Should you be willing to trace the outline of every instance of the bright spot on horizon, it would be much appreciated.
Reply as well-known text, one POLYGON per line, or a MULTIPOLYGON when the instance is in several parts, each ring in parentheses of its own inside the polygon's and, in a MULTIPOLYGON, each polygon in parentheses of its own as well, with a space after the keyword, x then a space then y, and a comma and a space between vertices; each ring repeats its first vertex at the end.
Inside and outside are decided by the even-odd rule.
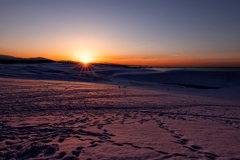
POLYGON ((93 58, 93 54, 90 52, 81 52, 79 53, 80 52, 76 53, 76 56, 75 57, 78 61, 83 63, 86 64, 90 63, 90 60, 91 62, 93 58))
POLYGON ((83 62, 85 64, 87 64, 89 62, 88 59, 84 59, 83 62))

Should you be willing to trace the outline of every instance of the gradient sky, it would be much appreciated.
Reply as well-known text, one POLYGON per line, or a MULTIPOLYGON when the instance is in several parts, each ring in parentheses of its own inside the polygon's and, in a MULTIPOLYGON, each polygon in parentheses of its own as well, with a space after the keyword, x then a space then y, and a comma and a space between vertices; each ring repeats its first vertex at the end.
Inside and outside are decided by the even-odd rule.
POLYGON ((56 60, 70 60, 81 61, 84 59, 88 59, 93 62, 101 62, 140 65, 165 66, 240 66, 240 0, 139 0, 0 0, 0 54, 9 55, 19 57, 44 57, 56 60))

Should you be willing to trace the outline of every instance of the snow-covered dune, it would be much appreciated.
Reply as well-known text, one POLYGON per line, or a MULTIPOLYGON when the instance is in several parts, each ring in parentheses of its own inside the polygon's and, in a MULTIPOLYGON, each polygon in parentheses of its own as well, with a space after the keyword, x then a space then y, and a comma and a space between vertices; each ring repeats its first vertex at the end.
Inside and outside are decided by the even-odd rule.
POLYGON ((171 84, 182 85, 188 87, 203 88, 220 88, 229 87, 240 86, 240 71, 209 71, 187 70, 177 70, 167 71, 163 72, 151 69, 129 68, 125 68, 121 66, 97 65, 92 65, 87 67, 75 64, 53 63, 45 63, 41 64, 0 64, 0 77, 11 78, 35 79, 52 80, 82 81, 101 82, 101 80, 109 81, 113 82, 119 80, 123 80, 131 82, 147 82, 153 84, 171 84))
POLYGON ((0 77, 7 78, 29 79, 44 80, 48 80, 69 81, 102 83, 107 84, 112 84, 120 86, 129 86, 168 91, 170 90, 171 92, 175 91, 183 93, 189 92, 189 89, 195 89, 193 94, 210 95, 217 95, 217 97, 236 99, 240 93, 240 71, 205 71, 181 69, 176 70, 162 71, 152 69, 140 68, 131 68, 122 66, 104 65, 91 65, 85 66, 78 64, 56 63, 24 64, 0 64, 0 77), (205 92, 203 93, 202 89, 205 89, 205 92), (218 89, 218 91, 213 91, 214 89, 218 89), (225 95, 223 94, 228 93, 225 95))
POLYGON ((91 65, 85 66, 78 64, 56 63, 25 64, 0 64, 0 77, 5 78, 31 79, 42 80, 55 80, 62 81, 89 82, 118 85, 119 86, 131 86, 141 88, 159 90, 175 92, 188 94, 188 92, 192 92, 191 94, 231 99, 239 100, 238 95, 240 95, 240 71, 234 70, 236 71, 205 71, 182 69, 165 71, 142 68, 135 68, 113 65, 91 65))
POLYGON ((52 159, 72 160, 89 159, 166 159, 240 159, 239 149, 240 141, 239 134, 240 122, 240 94, 239 71, 211 71, 181 70, 161 71, 143 68, 128 68, 123 66, 97 65, 82 66, 74 64, 58 63, 43 63, 39 64, 0 64, 0 159, 41 159, 45 160, 52 159))
POLYGON ((181 70, 177 70, 175 71, 160 72, 150 73, 130 73, 132 74, 127 73, 115 76, 113 77, 117 78, 135 81, 141 81, 153 83, 172 84, 183 85, 183 86, 199 88, 218 88, 235 86, 239 86, 240 84, 240 71, 203 71, 181 70))

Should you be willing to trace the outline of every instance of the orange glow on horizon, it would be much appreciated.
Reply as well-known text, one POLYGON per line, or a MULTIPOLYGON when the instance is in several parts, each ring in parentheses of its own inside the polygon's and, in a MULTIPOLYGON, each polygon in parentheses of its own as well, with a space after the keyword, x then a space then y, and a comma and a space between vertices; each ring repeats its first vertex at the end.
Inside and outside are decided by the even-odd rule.
POLYGON ((230 59, 224 59, 224 56, 217 59, 211 58, 199 57, 193 58, 195 57, 180 57, 168 56, 166 55, 162 57, 158 56, 158 57, 143 56, 145 57, 137 56, 131 56, 131 54, 127 55, 122 55, 122 57, 120 53, 113 54, 113 52, 105 52, 101 51, 97 52, 90 50, 75 50, 75 52, 71 51, 72 52, 62 51, 61 52, 55 51, 46 51, 42 52, 40 51, 36 52, 32 51, 27 51, 25 52, 21 51, 5 52, 1 51, 0 54, 23 58, 31 58, 42 57, 53 60, 58 61, 64 60, 67 61, 74 61, 83 62, 84 64, 95 63, 117 64, 126 65, 150 66, 175 67, 240 67, 240 60, 237 56, 230 59), (34 57, 33 55, 34 52, 34 57))
POLYGON ((183 58, 156 58, 150 59, 152 58, 147 59, 141 58, 124 58, 120 59, 116 58, 117 59, 111 58, 105 58, 98 61, 96 61, 96 63, 117 64, 124 65, 128 65, 147 66, 153 66, 172 67, 240 67, 239 61, 238 59, 234 60, 214 59, 203 59, 183 58))

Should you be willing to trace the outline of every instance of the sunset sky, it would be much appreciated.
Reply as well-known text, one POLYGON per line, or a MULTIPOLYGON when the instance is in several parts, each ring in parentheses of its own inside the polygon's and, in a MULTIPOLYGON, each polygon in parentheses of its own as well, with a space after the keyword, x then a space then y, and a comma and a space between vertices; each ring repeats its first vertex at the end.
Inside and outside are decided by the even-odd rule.
POLYGON ((82 61, 86 59, 91 62, 106 63, 113 63, 133 65, 168 66, 219 66, 240 67, 240 0, 201 0, 197 1, 193 0, 0 0, 0 54, 26 58, 33 57, 43 57, 55 60, 67 60, 82 61))

